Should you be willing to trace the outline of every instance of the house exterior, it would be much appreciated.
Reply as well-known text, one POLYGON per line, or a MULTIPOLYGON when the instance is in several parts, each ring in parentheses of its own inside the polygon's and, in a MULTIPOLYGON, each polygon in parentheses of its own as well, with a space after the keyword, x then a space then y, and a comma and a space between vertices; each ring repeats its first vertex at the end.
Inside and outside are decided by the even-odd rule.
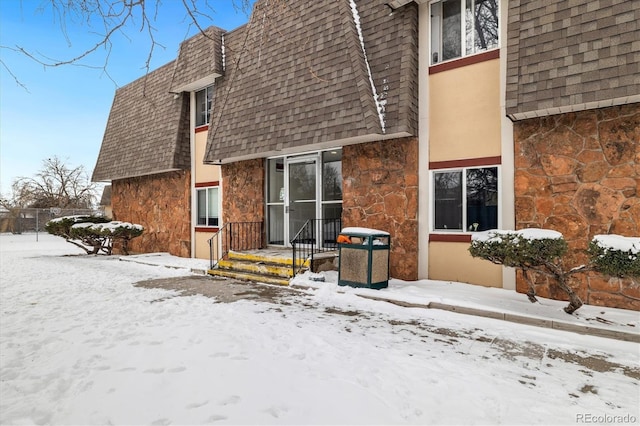
MULTIPOLYGON (((270 246, 285 247, 307 219, 320 220, 319 235, 330 222, 385 230, 391 234, 390 275, 403 280, 426 278, 519 289, 522 281, 512 270, 470 257, 467 249, 473 232, 496 228, 550 227, 564 233, 573 249, 581 249, 594 233, 640 234, 638 224, 640 68, 640 4, 605 0, 595 2, 488 0, 393 1, 353 0, 272 3, 258 0, 248 23, 230 32, 214 26, 182 43, 176 60, 117 91, 93 179, 112 181, 113 219, 140 222, 147 229, 131 250, 166 251, 182 256, 209 258, 208 239, 226 223, 261 222, 265 241, 270 246)), ((593 276, 574 284, 587 303, 639 309, 640 295, 636 283, 593 276)), ((538 282, 540 295, 559 297, 541 277, 538 282)))

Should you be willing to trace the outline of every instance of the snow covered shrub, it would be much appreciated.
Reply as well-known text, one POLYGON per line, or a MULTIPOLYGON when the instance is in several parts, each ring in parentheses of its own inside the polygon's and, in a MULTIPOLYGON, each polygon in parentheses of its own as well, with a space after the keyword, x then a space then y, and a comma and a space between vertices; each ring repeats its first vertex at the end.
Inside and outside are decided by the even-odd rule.
POLYGON ((116 221, 109 221, 101 217, 91 216, 69 216, 55 219, 46 224, 45 229, 51 234, 63 237, 66 241, 83 249, 89 254, 97 254, 102 252, 108 255, 112 254, 113 244, 114 241, 119 241, 125 254, 129 254, 127 250, 129 241, 143 233, 144 228, 140 225, 116 221))
POLYGON ((555 231, 536 229, 526 229, 519 231, 492 230, 473 234, 471 246, 469 250, 473 257, 478 257, 506 266, 520 268, 531 268, 541 266, 548 262, 557 260, 567 252, 568 246, 562 235, 555 231))
POLYGON ((68 242, 81 248, 89 254, 93 253, 95 254, 99 248, 96 250, 94 244, 87 244, 89 248, 77 241, 75 241, 75 237, 71 235, 71 229, 75 224, 90 223, 101 223, 108 222, 108 220, 102 217, 97 216, 77 215, 75 216, 66 216, 53 219, 46 223, 45 230, 50 234, 62 237, 68 242))
POLYGON ((560 288, 567 293, 570 303, 564 310, 570 314, 581 307, 583 303, 579 297, 568 285, 568 280, 571 274, 583 271, 584 267, 574 268, 568 271, 565 270, 562 259, 568 250, 568 246, 562 234, 556 231, 534 228, 530 228, 516 231, 492 230, 472 234, 472 241, 469 250, 472 256, 488 260, 496 264, 517 268, 521 270, 529 288, 527 295, 532 302, 538 301, 535 297, 535 289, 529 271, 533 271, 551 277, 560 288))
POLYGON ((590 258, 588 265, 583 265, 567 270, 564 266, 562 258, 567 252, 568 246, 561 233, 551 230, 531 228, 517 231, 491 230, 473 234, 469 250, 472 256, 488 260, 496 264, 517 268, 521 270, 529 288, 527 295, 531 301, 535 302, 535 289, 528 271, 534 271, 551 277, 558 286, 568 294, 570 302, 564 309, 570 315, 582 305, 582 301, 568 285, 568 279, 572 274, 596 271, 609 276, 639 278, 640 274, 640 237, 624 237, 617 235, 596 235, 590 243, 587 252, 590 258))
POLYGON ((113 242, 120 242, 120 246, 124 253, 124 254, 128 254, 128 245, 130 240, 143 234, 144 229, 141 225, 117 221, 112 221, 107 223, 96 224, 90 228, 102 235, 107 236, 109 240, 109 250, 108 252, 110 255, 113 247, 113 242))
POLYGON ((640 277, 640 237, 625 237, 617 235, 596 235, 590 243, 588 249, 593 269, 604 274, 617 277, 629 277, 636 278, 640 277))

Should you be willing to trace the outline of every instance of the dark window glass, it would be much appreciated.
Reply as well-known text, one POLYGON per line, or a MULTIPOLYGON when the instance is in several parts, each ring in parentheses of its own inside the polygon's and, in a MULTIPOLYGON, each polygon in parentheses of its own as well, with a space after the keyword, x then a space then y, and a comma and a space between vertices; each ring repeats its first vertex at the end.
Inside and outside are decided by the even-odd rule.
POLYGON ((462 230, 462 171, 454 172, 439 172, 434 174, 435 216, 435 229, 440 230, 462 230))
POLYGON ((442 2, 442 26, 443 48, 443 60, 453 59, 461 56, 461 4, 459 0, 451 0, 442 2))
POLYGON ((323 153, 323 179, 322 183, 323 201, 335 201, 342 200, 342 173, 341 150, 337 150, 333 151, 328 151, 323 153))
POLYGON ((212 101, 213 87, 211 86, 200 91, 196 92, 196 126, 200 126, 205 125, 209 123, 211 110, 212 106, 212 101))
POLYGON ((488 168, 468 169, 466 173, 467 222, 467 231, 482 231, 490 229, 496 229, 498 224, 497 216, 498 200, 498 170, 496 166, 488 168))

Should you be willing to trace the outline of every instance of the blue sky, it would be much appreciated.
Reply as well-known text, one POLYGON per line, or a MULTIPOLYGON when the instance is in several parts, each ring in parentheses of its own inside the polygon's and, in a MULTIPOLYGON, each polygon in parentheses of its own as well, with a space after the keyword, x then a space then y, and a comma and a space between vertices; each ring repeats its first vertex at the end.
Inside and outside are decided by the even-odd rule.
MULTIPOLYGON (((81 66, 66 65, 55 68, 46 68, 23 55, 6 48, 20 47, 60 60, 73 58, 94 44, 100 38, 94 34, 101 29, 96 25, 90 26, 78 19, 66 25, 67 39, 60 28, 60 21, 54 17, 48 1, 38 0, 2 0, 0 6, 0 56, 5 65, 0 65, 0 191, 6 197, 14 179, 23 176, 32 176, 41 169, 43 160, 56 155, 72 167, 83 165, 90 176, 94 168, 108 116, 116 89, 144 75, 146 62, 151 45, 147 33, 140 31, 139 21, 124 30, 127 35, 117 34, 108 60, 107 69, 113 81, 102 70, 81 66), (9 69, 26 88, 18 85, 5 66, 9 69)), ((163 0, 154 23, 156 41, 165 47, 155 48, 151 62, 151 71, 176 58, 180 42, 197 32, 197 28, 189 26, 189 21, 180 0, 163 0)), ((248 22, 248 15, 238 8, 238 0, 208 0, 214 10, 207 10, 209 17, 201 18, 200 25, 204 28, 213 25, 229 30, 248 22)), ((105 50, 101 49, 82 63, 93 66, 103 66, 106 55, 105 50)))

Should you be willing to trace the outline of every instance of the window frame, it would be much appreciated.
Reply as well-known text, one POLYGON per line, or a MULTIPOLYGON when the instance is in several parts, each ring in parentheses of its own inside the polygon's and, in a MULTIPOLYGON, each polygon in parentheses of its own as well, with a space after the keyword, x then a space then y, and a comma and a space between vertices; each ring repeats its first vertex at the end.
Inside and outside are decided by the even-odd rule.
POLYGON ((194 103, 195 101, 195 127, 208 126, 210 122, 212 109, 213 105, 213 84, 195 92, 194 103), (206 111, 203 112, 198 98, 200 93, 204 93, 204 102, 207 104, 206 111), (204 122, 200 121, 201 116, 204 116, 204 122))
POLYGON ((220 227, 220 185, 212 185, 210 186, 201 186, 195 188, 195 228, 205 228, 216 229, 220 227), (217 215, 215 216, 210 215, 210 190, 216 189, 216 197, 217 215), (205 222, 204 224, 200 224, 200 200, 199 193, 204 190, 205 198, 205 214, 204 218, 205 222), (210 219, 215 219, 215 224, 210 224, 210 219))
MULTIPOLYGON (((446 63, 481 54, 495 50, 499 50, 500 46, 501 10, 501 4, 500 0, 495 0, 497 4, 497 17, 496 42, 495 46, 479 50, 473 50, 467 54, 468 45, 467 47, 467 0, 457 0, 460 4, 460 38, 459 43, 460 51, 460 55, 445 60, 441 59, 444 52, 442 6, 440 6, 440 13, 437 25, 438 36, 437 45, 437 51, 434 52, 434 12, 433 9, 436 4, 441 4, 447 1, 454 1, 452 0, 434 0, 429 3, 429 14, 430 18, 429 29, 429 66, 435 66, 446 63), (435 52, 438 56, 438 60, 434 62, 434 54, 435 52)), ((474 24, 471 33, 473 41, 477 32, 474 24)), ((473 0, 472 10, 475 10, 475 0, 473 0)))
POLYGON ((474 165, 459 167, 430 169, 430 204, 429 202, 430 216, 429 225, 430 233, 441 234, 447 234, 470 235, 478 231, 469 230, 469 225, 467 222, 468 211, 467 188, 467 171, 474 169, 483 169, 496 168, 497 177, 496 178, 497 182, 496 219, 496 228, 500 230, 502 219, 502 178, 501 180, 502 171, 501 164, 484 164, 480 165, 474 165), (436 182, 435 175, 439 173, 450 173, 453 172, 462 172, 462 204, 461 209, 462 225, 462 229, 444 229, 436 228, 436 182))

